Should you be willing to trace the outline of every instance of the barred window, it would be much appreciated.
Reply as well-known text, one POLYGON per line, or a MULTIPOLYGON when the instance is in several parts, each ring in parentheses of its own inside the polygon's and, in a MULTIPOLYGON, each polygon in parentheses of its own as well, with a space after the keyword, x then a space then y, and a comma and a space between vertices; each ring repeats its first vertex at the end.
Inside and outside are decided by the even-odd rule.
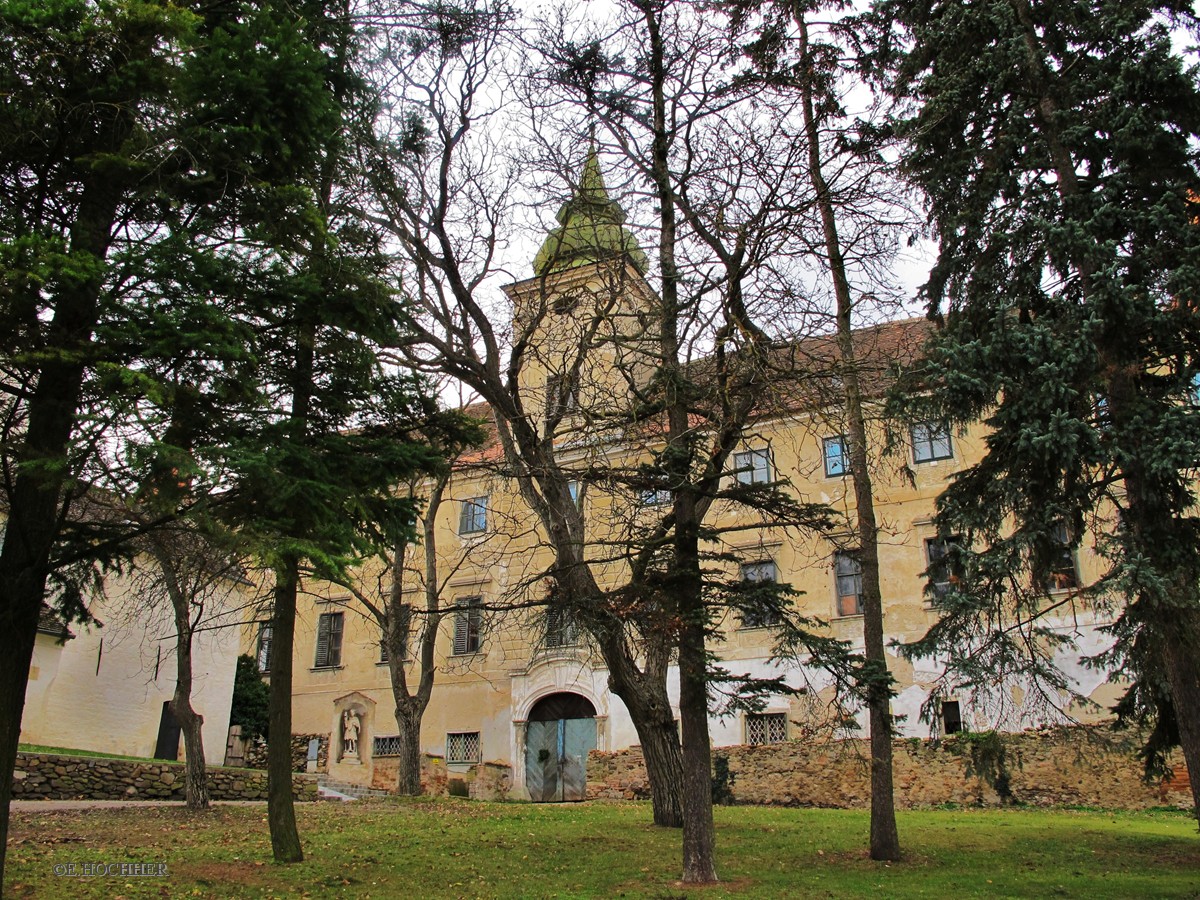
POLYGON ((787 740, 787 713, 771 713, 747 714, 745 719, 746 739, 747 744, 758 745, 772 743, 780 743, 787 740))
POLYGON ((341 666, 341 655, 344 619, 344 614, 340 612, 322 613, 318 621, 317 639, 314 668, 329 668, 341 666))
POLYGON ((446 763, 470 763, 479 762, 481 758, 480 732, 466 732, 464 733, 448 733, 446 741, 446 763))
POLYGON ((373 739, 373 757, 399 756, 401 752, 400 739, 399 735, 392 735, 390 736, 375 736, 373 739))
POLYGON ((544 647, 551 648, 573 647, 578 645, 580 634, 578 625, 570 612, 560 607, 550 606, 546 612, 546 623, 544 639, 544 647))

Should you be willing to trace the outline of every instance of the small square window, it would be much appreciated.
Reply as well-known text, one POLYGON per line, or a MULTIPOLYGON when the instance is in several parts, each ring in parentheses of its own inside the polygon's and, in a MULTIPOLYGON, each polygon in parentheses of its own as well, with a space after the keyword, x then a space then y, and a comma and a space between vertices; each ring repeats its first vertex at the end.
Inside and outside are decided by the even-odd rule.
MULTIPOLYGON (((777 581, 777 570, 774 562, 770 560, 745 564, 741 568, 741 574, 743 582, 754 582, 759 583, 766 582, 773 583, 777 581)), ((774 608, 764 608, 759 610, 746 610, 742 612, 741 623, 743 628, 762 628, 780 625, 781 617, 774 608)))
POLYGON ((456 604, 453 655, 467 655, 479 652, 481 648, 482 616, 482 598, 478 596, 460 599, 456 604))
POLYGON ((951 438, 948 425, 944 422, 925 422, 914 424, 911 429, 911 435, 915 462, 922 463, 952 458, 953 454, 951 438))
POLYGON ((823 438, 823 449, 824 471, 826 477, 835 477, 847 475, 849 468, 849 461, 846 448, 845 437, 839 436, 823 438))
POLYGON ((781 743, 787 741, 787 713, 769 713, 747 714, 745 719, 746 743, 753 745, 758 745, 774 743, 781 743))
POLYGON ((734 461, 737 483, 744 485, 769 484, 772 480, 770 451, 764 448, 752 450, 735 454, 734 461))
POLYGON ((461 501, 459 531, 460 535, 483 533, 487 528, 487 512, 488 500, 487 496, 482 496, 461 501))
POLYGON ((344 619, 344 614, 340 612, 321 613, 318 620, 317 641, 314 668, 333 668, 341 665, 341 655, 344 619))
POLYGON ((927 566, 926 573, 933 599, 937 600, 946 596, 952 586, 963 583, 964 577, 961 560, 954 556, 952 551, 956 549, 960 542, 960 536, 954 535, 946 538, 928 538, 925 543, 927 566))
POLYGON ((466 733, 448 733, 446 743, 446 763, 478 763, 481 758, 481 744, 479 732, 468 732, 466 733))
POLYGON ((837 599, 837 614, 841 617, 862 615, 862 568, 856 556, 849 552, 840 551, 835 553, 834 562, 837 599))

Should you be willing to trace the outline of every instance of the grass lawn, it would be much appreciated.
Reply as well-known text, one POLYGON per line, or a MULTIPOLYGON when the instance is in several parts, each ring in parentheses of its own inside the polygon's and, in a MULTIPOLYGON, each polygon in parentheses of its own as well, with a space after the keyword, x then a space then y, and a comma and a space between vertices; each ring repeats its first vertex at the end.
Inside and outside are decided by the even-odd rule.
POLYGON ((85 750, 21 743, 18 747, 19 752, 60 755, 76 757, 102 758, 157 763, 169 762, 170 761, 150 758, 107 753, 85 750))
POLYGON ((1182 813, 1014 810, 930 810, 899 813, 899 827, 907 859, 890 866, 869 861, 864 851, 868 819, 866 811, 734 807, 717 809, 720 886, 686 890, 679 885, 680 834, 652 827, 647 804, 592 803, 568 805, 490 804, 459 800, 390 800, 296 805, 307 859, 291 867, 272 864, 264 806, 220 807, 201 815, 177 807, 13 813, 7 891, 17 898, 252 897, 336 897, 421 899, 433 897, 637 897, 672 898, 771 897, 1034 897, 1135 898, 1200 896, 1200 839, 1195 821, 1182 813), (88 863, 167 863, 166 878, 56 877, 54 866, 88 863))

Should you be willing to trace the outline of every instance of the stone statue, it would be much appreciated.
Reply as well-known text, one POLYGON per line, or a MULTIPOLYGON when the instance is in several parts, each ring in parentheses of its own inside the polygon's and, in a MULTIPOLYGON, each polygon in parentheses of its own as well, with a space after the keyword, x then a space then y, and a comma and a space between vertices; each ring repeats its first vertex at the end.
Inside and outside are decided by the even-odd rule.
POLYGON ((342 722, 342 748, 341 759, 352 757, 358 759, 358 739, 360 728, 359 716, 351 710, 344 711, 342 722))

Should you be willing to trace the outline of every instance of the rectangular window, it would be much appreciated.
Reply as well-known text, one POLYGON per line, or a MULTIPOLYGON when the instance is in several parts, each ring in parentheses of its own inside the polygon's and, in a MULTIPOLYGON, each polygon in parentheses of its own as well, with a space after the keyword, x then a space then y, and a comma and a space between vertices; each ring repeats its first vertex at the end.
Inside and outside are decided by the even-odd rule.
POLYGON ((770 451, 764 448, 734 454, 734 464, 737 483, 745 485, 754 485, 771 483, 772 479, 770 451))
POLYGON ((962 561, 954 557, 951 552, 960 542, 959 536, 953 535, 947 538, 930 538, 925 540, 927 566, 926 575, 932 591, 932 597, 936 600, 946 596, 952 586, 963 583, 962 561))
POLYGON ((569 379, 560 375, 551 375, 547 381, 547 410, 549 416, 569 415, 578 411, 580 407, 580 381, 577 374, 569 379))
POLYGON ((581 482, 577 480, 568 481, 568 491, 572 501, 577 508, 582 509, 582 493, 581 482))
POLYGON ((644 506, 661 506, 671 504, 673 499, 671 491, 663 489, 649 489, 641 492, 641 504, 644 506))
POLYGON ((459 531, 460 535, 481 533, 487 530, 487 518, 488 496, 482 496, 461 501, 459 531))
POLYGON ((258 639, 258 644, 256 657, 259 671, 264 674, 270 672, 271 661, 272 627, 270 624, 262 624, 260 628, 258 639))
POLYGON ((954 700, 946 700, 941 703, 941 712, 943 731, 946 735, 959 733, 963 730, 960 705, 958 701, 954 700))
POLYGON ((551 606, 547 608, 545 625, 544 646, 548 648, 555 648, 576 647, 579 642, 579 628, 573 616, 566 610, 560 607, 551 606))
POLYGON ((1065 524, 1060 522, 1052 528, 1051 537, 1057 548, 1050 562, 1045 581, 1046 590, 1051 592, 1073 589, 1079 586, 1079 581, 1075 555, 1071 542, 1070 532, 1065 524))
POLYGON ((455 621, 453 648, 453 655, 467 655, 479 652, 481 648, 482 598, 477 596, 458 600, 455 621))
POLYGON ((861 597, 862 593, 862 568, 857 558, 850 552, 840 551, 835 554, 834 561, 837 601, 837 614, 842 617, 862 615, 861 597))
POLYGON ((446 743, 446 763, 478 763, 481 758, 481 744, 479 732, 468 732, 466 733, 448 733, 446 743))
POLYGON ((747 714, 745 720, 746 740, 748 744, 756 745, 785 742, 787 738, 787 713, 761 713, 759 714, 747 714))
MULTIPOLYGON (((408 659, 408 641, 412 615, 411 605, 403 604, 398 607, 398 614, 400 618, 399 624, 401 631, 401 650, 400 661, 405 663, 408 659)), ((389 663, 389 656, 387 646, 383 635, 381 635, 379 643, 380 651, 379 664, 389 663)))
MULTIPOLYGON (((741 574, 743 582, 751 582, 760 583, 764 582, 775 583, 777 579, 777 570, 773 561, 766 561, 744 564, 741 568, 741 574)), ((775 626, 780 624, 780 617, 777 610, 765 605, 764 608, 755 610, 748 609, 743 611, 741 623, 743 628, 762 628, 775 626)))
POLYGON ((826 477, 846 476, 849 470, 849 460, 847 455, 845 437, 839 436, 823 438, 823 447, 824 471, 826 477))
POLYGON ((321 613, 318 620, 317 641, 314 668, 337 667, 341 665, 341 655, 344 619, 344 614, 340 612, 321 613))
POLYGON ((911 436, 915 462, 922 463, 952 458, 953 454, 950 432, 946 422, 924 422, 915 424, 911 428, 911 436))

